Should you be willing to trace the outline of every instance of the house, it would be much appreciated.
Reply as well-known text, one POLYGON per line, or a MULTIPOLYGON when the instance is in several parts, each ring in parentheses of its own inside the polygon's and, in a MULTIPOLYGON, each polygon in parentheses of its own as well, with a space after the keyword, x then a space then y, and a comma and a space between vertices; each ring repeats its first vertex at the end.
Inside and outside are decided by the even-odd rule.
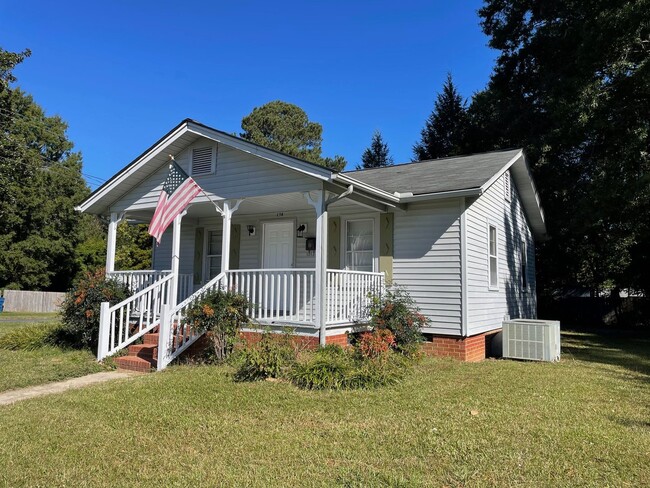
POLYGON ((544 214, 522 150, 516 149, 341 173, 280 153, 188 119, 178 125, 88 197, 77 210, 110 218, 107 252, 107 273, 129 284, 136 294, 119 305, 102 304, 99 359, 130 345, 134 353, 163 368, 198 337, 183 321, 184 312, 203 291, 225 286, 245 294, 256 305, 249 310, 256 324, 273 327, 290 326, 312 343, 346 343, 347 333, 365 320, 369 294, 377 293, 388 283, 405 287, 430 322, 423 332, 430 352, 474 361, 485 357, 486 338, 499 329, 505 318, 536 318, 534 240, 545 238, 544 214), (166 231, 159 246, 153 248, 153 271, 114 270, 117 223, 121 220, 149 223, 169 168, 169 155, 204 189, 166 231), (145 345, 131 345, 144 335, 145 345))

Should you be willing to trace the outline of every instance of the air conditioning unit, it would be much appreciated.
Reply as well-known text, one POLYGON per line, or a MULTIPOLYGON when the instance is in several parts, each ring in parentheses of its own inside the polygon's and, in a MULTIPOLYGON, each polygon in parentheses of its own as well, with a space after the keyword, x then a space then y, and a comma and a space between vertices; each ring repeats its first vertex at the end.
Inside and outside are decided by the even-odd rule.
POLYGON ((542 361, 560 361, 560 321, 525 319, 514 319, 503 322, 503 357, 507 358, 542 361))

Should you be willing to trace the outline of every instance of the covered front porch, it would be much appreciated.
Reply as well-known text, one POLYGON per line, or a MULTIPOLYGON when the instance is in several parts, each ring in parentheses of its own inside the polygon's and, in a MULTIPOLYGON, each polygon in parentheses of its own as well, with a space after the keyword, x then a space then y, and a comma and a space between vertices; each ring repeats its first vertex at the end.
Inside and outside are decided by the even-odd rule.
POLYGON ((196 332, 186 328, 183 319, 188 308, 207 292, 217 288, 226 289, 245 295, 251 305, 248 311, 251 321, 250 330, 291 327, 298 334, 318 338, 319 344, 325 344, 327 335, 343 334, 358 324, 366 323, 372 297, 380 294, 385 286, 386 272, 380 250, 380 236, 392 243, 380 230, 382 219, 393 221, 385 206, 347 200, 355 190, 350 186, 337 193, 323 190, 195 203, 178 216, 153 251, 154 270, 136 271, 114 269, 115 246, 118 223, 125 218, 135 222, 146 222, 154 209, 141 209, 111 214, 107 252, 107 275, 128 284, 134 294, 126 302, 103 309, 99 357, 103 358, 127 346, 154 329, 167 329, 167 339, 161 333, 159 350, 158 367, 169 362, 196 339, 196 332))

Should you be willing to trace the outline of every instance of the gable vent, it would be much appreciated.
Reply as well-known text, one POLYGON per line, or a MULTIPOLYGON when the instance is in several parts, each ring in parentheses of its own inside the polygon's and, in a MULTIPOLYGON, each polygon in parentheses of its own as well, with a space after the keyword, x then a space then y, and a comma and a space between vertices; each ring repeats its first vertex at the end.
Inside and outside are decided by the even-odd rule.
POLYGON ((511 199, 511 180, 509 171, 504 172, 504 196, 506 201, 510 201, 511 199))
POLYGON ((203 147, 201 148, 194 148, 192 151, 191 174, 193 175, 203 175, 213 173, 213 147, 203 147))

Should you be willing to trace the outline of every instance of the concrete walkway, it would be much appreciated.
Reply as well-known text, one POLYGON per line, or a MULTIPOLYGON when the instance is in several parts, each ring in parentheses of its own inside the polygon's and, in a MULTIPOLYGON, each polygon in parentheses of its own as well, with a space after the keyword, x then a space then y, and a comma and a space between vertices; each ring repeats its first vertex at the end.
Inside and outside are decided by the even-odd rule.
POLYGON ((108 372, 102 372, 88 375, 59 382, 44 384, 0 393, 0 405, 8 405, 20 401, 32 398, 63 392, 68 390, 82 388, 89 385, 106 382, 111 380, 128 378, 137 375, 137 373, 118 371, 112 371, 108 372))

